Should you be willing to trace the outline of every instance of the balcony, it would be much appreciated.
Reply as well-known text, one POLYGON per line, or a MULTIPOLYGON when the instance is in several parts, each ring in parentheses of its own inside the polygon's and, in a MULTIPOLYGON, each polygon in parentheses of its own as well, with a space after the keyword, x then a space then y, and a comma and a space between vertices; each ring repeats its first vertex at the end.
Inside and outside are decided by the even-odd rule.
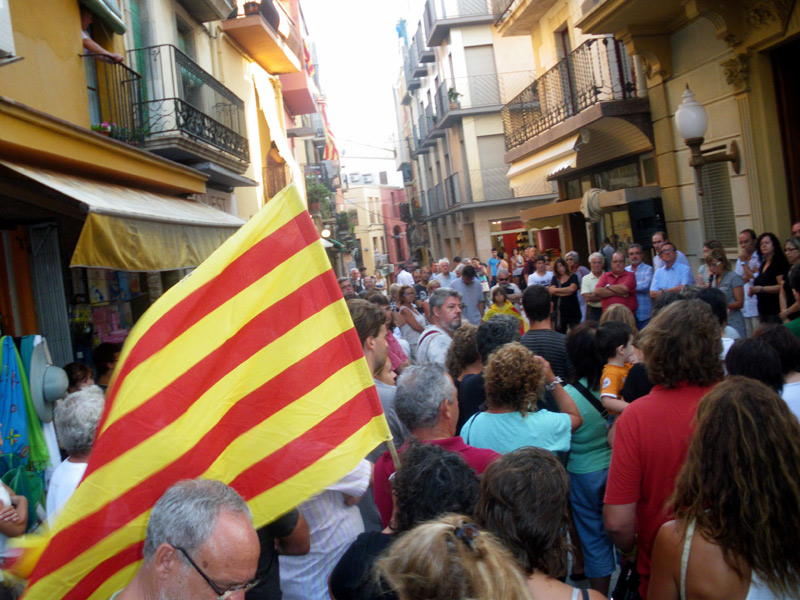
POLYGON ((506 149, 509 151, 520 146, 556 125, 595 105, 600 105, 601 115, 613 113, 619 101, 629 102, 637 96, 633 68, 629 57, 622 43, 607 37, 592 39, 587 41, 545 73, 503 107, 502 112, 506 149))
POLYGON ((426 43, 422 23, 420 23, 415 34, 412 39, 411 49, 412 67, 412 74, 417 77, 423 77, 427 76, 427 64, 435 62, 435 53, 433 49, 429 48, 426 43))
POLYGON ((407 93, 401 102, 406 105, 410 103, 411 99, 411 95, 410 92, 417 90, 421 87, 421 82, 419 78, 413 75, 411 63, 412 62, 411 51, 411 47, 403 47, 403 57, 404 75, 406 83, 406 89, 407 93))
POLYGON ((262 0, 260 12, 221 21, 222 30, 232 38, 263 68, 270 74, 296 73, 302 69, 302 43, 296 25, 280 3, 273 0, 262 0), (264 14, 271 16, 269 22, 264 14))
POLYGON ((494 21, 490 0, 427 0, 423 14, 424 28, 427 35, 427 46, 431 48, 441 45, 446 38, 451 27, 485 24, 490 24, 494 21))
POLYGON ((460 189, 458 174, 454 173, 445 179, 445 188, 447 200, 447 207, 454 207, 460 205, 462 202, 461 190, 460 189))
POLYGON ((228 0, 177 0, 193 18, 202 23, 226 19, 234 9, 235 3, 228 0))
POLYGON ((521 35, 530 35, 531 30, 538 24, 548 10, 555 4, 556 0, 492 0, 492 11, 495 24, 498 31, 502 36, 521 35))
POLYGON ((93 128, 102 134, 136 146, 142 146, 144 141, 141 96, 141 76, 125 64, 110 62, 104 55, 82 55, 86 73, 90 112, 90 120, 93 128))
POLYGON ((160 45, 128 51, 129 63, 142 73, 140 110, 142 114, 146 148, 154 153, 182 163, 209 161, 238 173, 244 172, 249 162, 249 152, 245 129, 243 101, 185 54, 172 45, 160 45))
POLYGON ((292 115, 312 114, 317 112, 317 89, 316 84, 305 69, 296 73, 284 74, 279 75, 284 103, 286 107, 292 115))
POLYGON ((432 117, 427 114, 421 114, 418 120, 419 140, 417 147, 417 152, 419 153, 435 146, 436 144, 436 140, 432 134, 433 130, 433 122, 432 117))
POLYGON ((513 198, 514 196, 510 187, 509 181, 506 175, 508 167, 502 167, 474 170, 469 170, 467 183, 468 191, 468 202, 480 202, 501 200, 513 198))

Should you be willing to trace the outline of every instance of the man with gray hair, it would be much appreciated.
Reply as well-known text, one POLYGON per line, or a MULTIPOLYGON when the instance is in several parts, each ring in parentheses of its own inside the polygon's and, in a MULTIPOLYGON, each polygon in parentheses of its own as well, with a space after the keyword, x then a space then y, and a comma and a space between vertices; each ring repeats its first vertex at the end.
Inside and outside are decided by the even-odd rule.
POLYGON ((581 283, 581 293, 587 303, 587 308, 586 321, 599 321, 602 314, 601 298, 594 293, 598 282, 602 274, 605 263, 605 258, 600 252, 595 252, 590 255, 589 260, 591 269, 590 273, 584 276, 581 283))
POLYGON ((450 272, 450 261, 446 258, 442 258, 438 261, 439 273, 432 278, 439 281, 442 287, 449 287, 451 282, 456 279, 456 275, 450 272))
POLYGON ((444 365, 447 352, 451 343, 453 334, 461 324, 462 308, 462 295, 452 288, 440 287, 429 297, 430 317, 431 324, 425 328, 419 338, 416 357, 418 363, 433 362, 444 365))
POLYGON ((259 542, 248 506, 236 491, 218 480, 198 479, 180 481, 169 488, 156 503, 151 512, 147 527, 143 553, 143 562, 138 572, 126 587, 112 596, 110 600, 139 600, 143 598, 168 598, 172 600, 194 600, 200 598, 231 598, 254 587, 259 582, 255 578, 259 552, 259 542))
MULTIPOLYGON (((441 365, 432 362, 406 368, 397 380, 396 409, 400 418, 413 435, 423 444, 435 444, 449 451, 457 453, 480 475, 493 460, 501 456, 493 450, 475 448, 464 443, 461 437, 455 435, 459 412, 459 402, 453 380, 441 365)), ((389 452, 385 452, 376 463, 374 473, 374 497, 384 527, 388 525, 392 512, 392 497, 389 479, 395 468, 389 452)), ((405 450, 405 444, 399 451, 405 450)))
POLYGON ((97 427, 104 409, 104 393, 97 385, 83 388, 66 396, 55 408, 54 419, 59 445, 67 454, 67 458, 55 468, 49 483, 46 505, 47 518, 52 525, 68 500, 74 492, 82 478, 87 467, 97 427))

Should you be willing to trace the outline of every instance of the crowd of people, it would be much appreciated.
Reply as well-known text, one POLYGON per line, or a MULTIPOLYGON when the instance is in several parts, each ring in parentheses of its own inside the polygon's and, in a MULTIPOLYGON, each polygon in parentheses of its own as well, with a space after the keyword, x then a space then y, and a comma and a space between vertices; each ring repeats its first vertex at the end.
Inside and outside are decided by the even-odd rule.
MULTIPOLYGON (((796 553, 800 511, 800 236, 779 244, 774 235, 743 230, 739 236, 740 254, 734 263, 716 240, 704 244, 703 268, 693 271, 686 256, 661 231, 654 234, 652 261, 640 245, 590 254, 586 268, 575 251, 551 262, 531 248, 506 256, 496 250, 488 260, 454 258, 416 269, 411 266, 380 287, 357 269, 339 281, 392 435, 338 481, 267 526, 254 530, 248 507, 235 492, 220 482, 198 480, 175 483, 152 510, 140 570, 114 600, 154 597, 314 600, 329 599, 600 599, 627 588, 627 598, 800 598, 800 553, 796 553)), ((82 477, 103 405, 102 393, 90 371, 76 367, 70 371, 71 394, 57 407, 54 420, 66 456, 47 510, 54 516, 82 477)), ((105 384, 119 349, 106 347, 97 381, 105 384)), ((0 531, 17 532, 20 525, 0 522, 0 531)))

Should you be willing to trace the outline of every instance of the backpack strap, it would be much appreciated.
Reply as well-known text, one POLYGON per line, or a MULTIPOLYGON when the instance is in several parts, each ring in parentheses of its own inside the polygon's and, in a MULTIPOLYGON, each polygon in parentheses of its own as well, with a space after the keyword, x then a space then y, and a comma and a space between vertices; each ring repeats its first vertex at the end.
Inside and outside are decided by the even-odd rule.
POLYGON ((572 383, 573 387, 579 391, 592 405, 601 415, 605 419, 609 416, 608 411, 604 408, 599 400, 582 384, 577 380, 572 383))

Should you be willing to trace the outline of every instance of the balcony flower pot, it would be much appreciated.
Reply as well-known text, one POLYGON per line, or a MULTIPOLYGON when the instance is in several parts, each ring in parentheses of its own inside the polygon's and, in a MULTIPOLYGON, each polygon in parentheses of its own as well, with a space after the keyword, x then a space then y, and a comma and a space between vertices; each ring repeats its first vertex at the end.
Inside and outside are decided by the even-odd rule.
POLYGON ((310 202, 309 205, 309 212, 313 214, 314 213, 319 213, 320 211, 320 203, 318 202, 310 202))
POLYGON ((244 11, 245 15, 253 15, 258 14, 260 6, 259 2, 250 1, 244 3, 244 11))

